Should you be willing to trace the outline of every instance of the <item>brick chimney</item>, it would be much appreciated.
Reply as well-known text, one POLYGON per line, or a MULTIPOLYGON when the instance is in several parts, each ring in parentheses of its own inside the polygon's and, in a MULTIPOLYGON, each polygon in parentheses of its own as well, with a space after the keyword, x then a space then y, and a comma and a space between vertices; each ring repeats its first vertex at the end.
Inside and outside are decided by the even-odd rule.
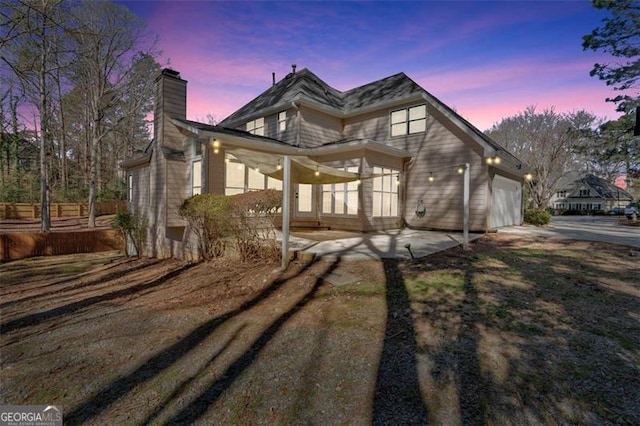
POLYGON ((171 122, 171 118, 186 119, 186 89, 187 81, 180 79, 180 72, 165 67, 155 81, 155 86, 154 133, 157 147, 166 147, 176 149, 181 149, 181 140, 179 132, 171 122))

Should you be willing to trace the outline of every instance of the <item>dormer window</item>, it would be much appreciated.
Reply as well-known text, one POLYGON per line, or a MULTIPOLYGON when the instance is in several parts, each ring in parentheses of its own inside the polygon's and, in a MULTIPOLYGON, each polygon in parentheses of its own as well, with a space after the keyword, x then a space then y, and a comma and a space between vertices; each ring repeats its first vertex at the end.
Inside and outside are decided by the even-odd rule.
POLYGON ((424 132, 426 131, 426 105, 420 105, 412 107, 394 111, 391 112, 390 123, 391 128, 390 131, 391 137, 424 132))
POLYGON ((246 128, 247 132, 257 135, 264 136, 264 117, 263 117, 250 121, 246 124, 246 128))

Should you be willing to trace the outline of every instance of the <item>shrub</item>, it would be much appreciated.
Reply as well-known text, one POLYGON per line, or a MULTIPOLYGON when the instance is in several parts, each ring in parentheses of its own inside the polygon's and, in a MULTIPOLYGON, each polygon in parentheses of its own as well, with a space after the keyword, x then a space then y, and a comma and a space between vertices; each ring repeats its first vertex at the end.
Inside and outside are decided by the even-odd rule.
POLYGON ((548 211, 540 209, 529 209, 524 211, 524 222, 530 224, 538 226, 549 224, 551 220, 551 215, 548 211))
POLYGON ((229 242, 233 242, 236 250, 241 260, 245 261, 273 259, 281 253, 275 240, 275 228, 274 219, 281 207, 282 195, 281 191, 271 190, 261 190, 230 196, 207 194, 196 195, 186 200, 180 208, 180 214, 189 224, 190 228, 197 237, 200 254, 205 261, 222 256, 225 252, 229 242))
POLYGON ((128 251, 128 241, 133 244, 137 257, 141 257, 146 241, 148 223, 147 218, 136 210, 132 213, 125 210, 118 210, 115 216, 113 224, 113 228, 119 232, 124 241, 125 253, 127 257, 130 255, 128 251))
POLYGON ((275 216, 282 206, 282 192, 271 189, 266 190, 254 191, 232 196, 230 200, 234 217, 231 223, 233 236, 239 256, 243 261, 260 260, 270 260, 279 256, 280 252, 275 240, 275 227, 274 220, 275 216))
POLYGON ((226 238, 230 236, 231 226, 231 216, 232 210, 229 201, 229 197, 213 194, 198 194, 184 201, 179 210, 179 214, 189 223, 190 228, 197 237, 200 254, 204 260, 210 260, 224 255, 226 244, 226 238))

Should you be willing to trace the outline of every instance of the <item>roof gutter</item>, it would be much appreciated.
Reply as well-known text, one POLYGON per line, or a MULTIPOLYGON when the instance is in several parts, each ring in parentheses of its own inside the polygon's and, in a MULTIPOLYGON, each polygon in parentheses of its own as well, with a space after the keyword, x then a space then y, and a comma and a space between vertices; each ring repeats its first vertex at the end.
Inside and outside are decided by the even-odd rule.
POLYGON ((142 155, 138 157, 136 157, 120 162, 119 167, 122 169, 127 169, 146 164, 150 161, 152 154, 151 152, 142 155))

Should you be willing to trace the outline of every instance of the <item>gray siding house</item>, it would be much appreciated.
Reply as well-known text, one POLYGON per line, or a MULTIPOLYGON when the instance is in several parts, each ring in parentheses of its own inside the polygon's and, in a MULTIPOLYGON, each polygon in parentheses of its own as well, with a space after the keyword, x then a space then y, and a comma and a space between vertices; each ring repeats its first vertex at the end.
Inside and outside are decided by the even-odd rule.
POLYGON ((320 227, 364 232, 409 227, 422 229, 461 230, 463 226, 463 181, 459 167, 470 164, 469 229, 476 232, 522 223, 522 187, 526 165, 404 74, 400 73, 344 92, 334 89, 307 69, 293 71, 217 125, 212 125, 186 120, 187 83, 176 71, 165 69, 156 79, 154 140, 145 153, 122 163, 128 177, 130 208, 143 212, 149 220, 148 255, 160 257, 189 256, 195 246, 184 221, 178 216, 178 208, 184 199, 199 193, 233 194, 267 188, 282 189, 281 161, 286 154, 292 159, 291 226, 320 227))
POLYGON ((558 189, 550 199, 549 206, 556 210, 589 211, 596 211, 609 210, 615 207, 624 207, 633 200, 632 195, 625 190, 607 181, 592 174, 584 173, 571 172, 559 179, 556 185, 558 189))

